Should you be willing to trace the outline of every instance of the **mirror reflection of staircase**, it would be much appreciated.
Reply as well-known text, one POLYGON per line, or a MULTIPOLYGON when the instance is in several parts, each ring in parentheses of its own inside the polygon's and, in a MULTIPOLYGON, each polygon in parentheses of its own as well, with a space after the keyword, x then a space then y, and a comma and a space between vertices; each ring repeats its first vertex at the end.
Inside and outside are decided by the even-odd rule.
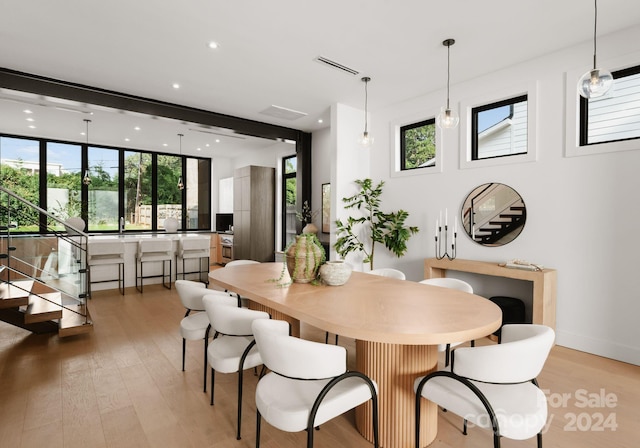
POLYGON ((475 231, 474 240, 485 245, 494 244, 504 238, 515 230, 523 226, 526 220, 526 208, 522 205, 512 205, 506 210, 495 215, 487 222, 479 226, 475 231))
POLYGON ((88 234, 69 235, 64 228, 64 222, 6 189, 0 186, 0 320, 37 334, 57 332, 60 338, 90 332, 93 326, 88 308, 86 251, 88 234), (32 231, 39 226, 40 232, 32 231))

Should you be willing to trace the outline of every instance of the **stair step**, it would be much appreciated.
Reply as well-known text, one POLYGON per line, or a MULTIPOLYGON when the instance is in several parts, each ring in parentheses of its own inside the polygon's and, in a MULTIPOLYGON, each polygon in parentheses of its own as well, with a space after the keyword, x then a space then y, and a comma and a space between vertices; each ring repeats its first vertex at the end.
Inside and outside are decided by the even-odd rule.
POLYGON ((27 324, 52 320, 63 318, 62 299, 62 295, 58 292, 35 295, 36 294, 31 294, 29 297, 29 303, 25 311, 24 321, 27 324))
POLYGON ((89 313, 85 305, 76 305, 75 310, 83 313, 87 313, 87 321, 85 324, 85 317, 80 314, 75 313, 70 310, 75 308, 73 307, 66 307, 63 311, 63 316, 60 320, 58 333, 60 337, 67 337, 90 332, 93 328, 93 324, 89 313))
POLYGON ((34 283, 32 280, 20 280, 10 283, 4 283, 0 284, 0 308, 8 308, 26 306, 29 304, 29 295, 34 283))

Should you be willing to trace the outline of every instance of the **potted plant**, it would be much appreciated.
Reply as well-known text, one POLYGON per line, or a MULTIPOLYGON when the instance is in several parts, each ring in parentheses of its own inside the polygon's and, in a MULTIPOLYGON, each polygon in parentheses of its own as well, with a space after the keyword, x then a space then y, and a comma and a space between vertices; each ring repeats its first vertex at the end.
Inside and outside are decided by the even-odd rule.
POLYGON ((381 181, 374 187, 371 179, 355 180, 360 189, 354 196, 343 198, 345 209, 355 209, 363 212, 357 217, 349 216, 345 223, 341 220, 336 220, 337 230, 337 240, 334 246, 338 254, 343 257, 352 252, 364 252, 364 263, 368 263, 373 270, 376 243, 381 243, 398 257, 402 256, 406 253, 408 240, 411 236, 419 231, 418 227, 404 225, 409 213, 403 210, 384 214, 380 207, 382 189, 385 183, 381 181), (361 231, 363 227, 365 231, 363 237, 361 231))
POLYGON ((300 212, 296 211, 296 218, 303 224, 302 233, 317 233, 318 229, 316 225, 312 223, 318 212, 316 211, 312 211, 309 205, 307 200, 304 200, 302 207, 300 212))

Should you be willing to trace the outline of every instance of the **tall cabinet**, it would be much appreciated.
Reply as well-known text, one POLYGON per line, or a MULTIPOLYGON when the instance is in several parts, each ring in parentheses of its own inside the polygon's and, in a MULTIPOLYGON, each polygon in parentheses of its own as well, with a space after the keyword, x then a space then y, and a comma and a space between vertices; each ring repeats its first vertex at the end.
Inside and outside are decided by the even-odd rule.
POLYGON ((234 242, 233 259, 248 259, 265 262, 274 260, 275 240, 275 168, 255 166, 247 166, 235 170, 233 184, 234 242))

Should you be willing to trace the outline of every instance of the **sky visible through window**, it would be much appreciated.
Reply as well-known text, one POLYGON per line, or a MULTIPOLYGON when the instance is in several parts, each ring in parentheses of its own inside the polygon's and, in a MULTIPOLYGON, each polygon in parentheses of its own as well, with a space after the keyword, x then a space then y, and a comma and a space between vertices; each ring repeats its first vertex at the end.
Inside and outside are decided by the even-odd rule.
POLYGON ((478 113, 478 134, 506 119, 510 114, 510 106, 506 105, 478 113))

